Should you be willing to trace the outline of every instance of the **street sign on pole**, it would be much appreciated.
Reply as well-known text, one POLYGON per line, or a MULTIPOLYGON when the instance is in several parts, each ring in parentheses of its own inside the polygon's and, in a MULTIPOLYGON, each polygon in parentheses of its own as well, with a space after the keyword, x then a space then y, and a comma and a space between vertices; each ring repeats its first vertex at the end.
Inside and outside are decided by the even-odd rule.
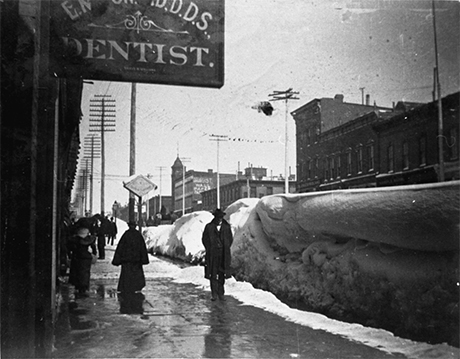
POLYGON ((142 175, 137 175, 130 177, 130 178, 128 182, 123 182, 123 186, 129 191, 136 195, 136 196, 141 197, 147 194, 151 191, 157 188, 157 185, 152 182, 142 175))

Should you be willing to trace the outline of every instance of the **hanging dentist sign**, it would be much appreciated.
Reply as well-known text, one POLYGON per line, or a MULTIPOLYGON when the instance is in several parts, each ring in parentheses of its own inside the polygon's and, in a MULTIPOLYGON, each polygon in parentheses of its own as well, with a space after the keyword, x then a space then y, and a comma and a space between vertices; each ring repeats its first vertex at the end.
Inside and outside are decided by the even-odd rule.
POLYGON ((167 84, 219 88, 223 86, 224 76, 224 0, 51 0, 51 27, 50 56, 53 71, 60 77, 78 77, 88 79, 167 84))

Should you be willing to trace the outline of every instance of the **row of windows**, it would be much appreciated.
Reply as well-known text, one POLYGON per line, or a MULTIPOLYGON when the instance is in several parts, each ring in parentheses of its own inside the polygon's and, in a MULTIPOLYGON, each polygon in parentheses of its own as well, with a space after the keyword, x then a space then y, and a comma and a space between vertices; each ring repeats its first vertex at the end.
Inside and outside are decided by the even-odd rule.
MULTIPOLYGON (((458 144, 458 132, 456 128, 454 128, 449 131, 449 136, 445 138, 446 143, 444 157, 450 160, 458 160, 458 153, 459 149, 458 144)), ((424 135, 419 138, 418 145, 418 166, 425 166, 427 163, 427 139, 425 135, 424 135)), ((410 158, 411 160, 411 149, 408 141, 404 141, 402 144, 402 166, 403 170, 408 170, 411 165, 410 158)), ((387 171, 391 172, 395 171, 395 163, 394 146, 391 142, 387 148, 387 171)))
POLYGON ((300 138, 301 144, 306 146, 307 147, 317 142, 319 138, 320 130, 318 126, 316 129, 311 128, 307 128, 305 131, 301 133, 300 138))
MULTIPOLYGON (((344 174, 348 177, 357 174, 361 174, 375 171, 375 147, 373 144, 365 146, 359 145, 354 154, 350 148, 344 155, 340 154, 327 156, 321 160, 319 156, 304 163, 301 169, 302 177, 308 180, 320 177, 322 171, 323 178, 327 180, 340 179, 344 174), (322 160, 322 168, 319 168, 322 160)), ((400 144, 400 148, 395 148, 393 143, 389 143, 386 149, 386 168, 380 168, 380 170, 390 173, 396 171, 395 164, 395 149, 401 154, 400 158, 402 166, 402 170, 408 170, 411 166, 411 158, 414 163, 412 165, 424 166, 427 165, 427 139, 426 135, 422 135, 418 141, 418 155, 414 155, 408 141, 404 141, 400 144), (417 164, 415 160, 418 156, 417 164)), ((446 157, 450 160, 457 160, 459 148, 458 145, 458 130, 455 128, 449 131, 449 135, 446 139, 446 157)))
MULTIPOLYGON (((365 169, 369 172, 373 172, 375 165, 375 154, 374 145, 369 145, 365 147, 360 145, 354 155, 350 149, 344 156, 340 154, 328 156, 323 159, 323 164, 322 168, 323 172, 323 177, 326 179, 333 179, 340 178, 344 173, 348 176, 353 175, 353 166, 356 162, 357 173, 362 173, 365 169)), ((302 173, 304 173, 308 179, 318 178, 320 174, 320 159, 318 156, 317 158, 310 160, 305 164, 306 168, 302 169, 302 173)))
MULTIPOLYGON (((240 192, 241 188, 234 187, 236 188, 224 189, 223 191, 222 188, 220 193, 222 202, 232 202, 238 199, 243 198, 247 198, 248 194, 247 190, 243 191, 243 195, 241 197, 240 192)), ((206 205, 216 203, 217 199, 217 194, 215 191, 210 194, 210 196, 203 201, 207 202, 208 198, 210 203, 204 203, 206 205)), ((261 198, 266 195, 272 195, 274 192, 272 186, 268 186, 264 188, 266 188, 266 192, 259 192, 258 197, 261 198)), ((257 186, 250 186, 250 198, 257 198, 257 186)), ((243 187, 246 189, 248 187, 243 187)))

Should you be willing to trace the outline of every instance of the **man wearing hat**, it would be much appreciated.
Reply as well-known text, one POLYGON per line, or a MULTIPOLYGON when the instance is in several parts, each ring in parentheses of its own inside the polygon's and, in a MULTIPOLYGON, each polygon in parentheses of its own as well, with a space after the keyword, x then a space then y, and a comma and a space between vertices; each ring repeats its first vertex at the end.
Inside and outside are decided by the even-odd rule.
POLYGON ((83 297, 87 297, 90 283, 90 272, 93 259, 97 252, 95 244, 96 237, 91 235, 88 227, 81 225, 77 227, 76 234, 69 239, 68 246, 68 252, 71 262, 70 266, 69 281, 70 284, 74 285, 77 291, 77 296, 83 297), (91 253, 88 249, 91 248, 91 253))
POLYGON ((225 278, 231 278, 231 255, 230 248, 233 242, 233 236, 230 225, 224 218, 225 212, 218 208, 213 213, 214 219, 209 223, 205 227, 202 238, 202 242, 206 250, 205 259, 205 278, 209 279, 212 293, 211 300, 215 301, 217 297, 221 300, 225 300, 224 295, 224 288, 225 278))

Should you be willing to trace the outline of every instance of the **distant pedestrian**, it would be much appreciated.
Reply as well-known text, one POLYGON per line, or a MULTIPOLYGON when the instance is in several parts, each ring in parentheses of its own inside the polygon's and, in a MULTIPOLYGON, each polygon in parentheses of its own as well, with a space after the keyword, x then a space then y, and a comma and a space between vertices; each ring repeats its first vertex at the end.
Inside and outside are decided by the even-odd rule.
POLYGON ((202 242, 206 250, 205 257, 205 278, 210 279, 211 293, 211 300, 215 301, 218 296, 220 300, 225 300, 224 295, 225 292, 224 288, 225 278, 231 278, 231 255, 230 248, 233 242, 233 236, 230 224, 224 219, 225 213, 220 209, 216 209, 213 213, 214 219, 205 226, 202 237, 202 242))
POLYGON ((98 255, 99 253, 98 259, 105 259, 105 241, 106 241, 105 237, 104 228, 107 226, 103 226, 103 220, 105 220, 104 217, 99 214, 97 214, 93 216, 93 217, 95 221, 94 227, 94 232, 97 237, 97 243, 98 255))
POLYGON ((122 292, 133 293, 137 291, 141 291, 144 286, 145 288, 145 278, 142 266, 149 263, 147 248, 142 234, 136 229, 136 223, 131 221, 128 224, 128 229, 122 236, 116 248, 112 262, 113 265, 117 266, 121 265, 121 272, 118 284, 117 291, 122 292))
POLYGON ((101 228, 103 233, 106 240, 107 241, 103 244, 109 244, 112 232, 112 223, 108 216, 102 217, 101 215, 101 228))
POLYGON ((89 228, 84 227, 80 227, 76 230, 76 234, 69 239, 67 249, 70 260, 70 264, 69 283, 75 286, 78 296, 87 297, 88 295, 87 291, 89 290, 91 265, 94 261, 97 252, 95 244, 96 237, 90 234, 89 228), (89 250, 91 247, 91 253, 89 250))
POLYGON ((113 247, 116 236, 118 232, 117 225, 114 219, 114 217, 111 217, 110 225, 111 223, 110 234, 108 244, 112 245, 113 247))

